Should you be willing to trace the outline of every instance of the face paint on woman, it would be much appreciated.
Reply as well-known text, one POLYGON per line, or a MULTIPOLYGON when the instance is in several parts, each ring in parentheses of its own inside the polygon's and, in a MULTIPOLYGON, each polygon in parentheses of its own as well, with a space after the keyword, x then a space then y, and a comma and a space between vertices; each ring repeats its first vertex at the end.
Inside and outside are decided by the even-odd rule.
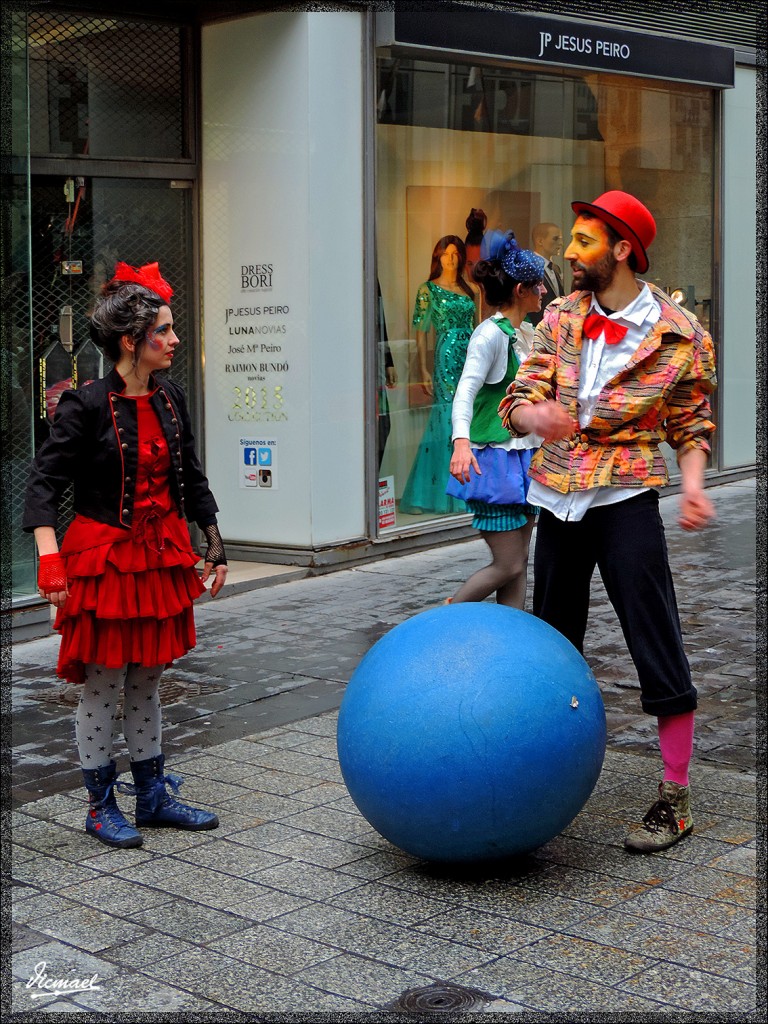
POLYGON ((179 340, 174 331, 172 314, 168 307, 161 307, 156 320, 152 327, 147 331, 145 338, 145 345, 142 352, 141 361, 150 370, 166 368, 171 364, 176 347, 180 344, 179 340))
POLYGON ((161 352, 165 347, 165 342, 159 338, 154 331, 147 334, 146 343, 148 348, 155 352, 161 352))

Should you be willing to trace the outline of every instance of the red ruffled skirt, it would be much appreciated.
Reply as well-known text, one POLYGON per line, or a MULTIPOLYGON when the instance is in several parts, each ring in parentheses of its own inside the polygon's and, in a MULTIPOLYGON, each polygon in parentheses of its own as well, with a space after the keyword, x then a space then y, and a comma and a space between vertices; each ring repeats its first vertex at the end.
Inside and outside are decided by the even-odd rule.
POLYGON ((84 682, 84 664, 92 663, 114 668, 133 662, 144 666, 168 665, 196 646, 193 602, 206 590, 194 567, 201 558, 192 549, 187 525, 175 511, 139 518, 130 532, 78 515, 64 537, 61 552, 66 564, 69 594, 65 606, 57 611, 54 627, 62 637, 56 674, 71 683, 84 682))

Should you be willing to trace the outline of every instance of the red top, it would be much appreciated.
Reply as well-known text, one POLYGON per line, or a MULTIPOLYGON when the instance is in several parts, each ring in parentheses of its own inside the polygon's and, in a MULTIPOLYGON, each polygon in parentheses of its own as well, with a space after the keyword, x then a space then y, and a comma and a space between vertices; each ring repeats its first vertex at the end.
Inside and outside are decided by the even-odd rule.
POLYGON ((144 564, 136 564, 134 557, 127 561, 128 552, 121 552, 120 566, 123 571, 139 571, 150 566, 146 564, 146 558, 155 565, 177 563, 178 559, 152 558, 152 554, 159 556, 171 554, 165 550, 167 541, 172 541, 174 547, 189 551, 190 543, 189 534, 183 519, 175 511, 169 485, 170 456, 159 418, 150 403, 151 393, 143 396, 123 396, 136 401, 138 428, 138 462, 134 501, 134 519, 131 530, 112 526, 78 514, 66 534, 61 549, 62 555, 70 555, 103 545, 121 544, 130 541, 144 548, 144 557, 139 560, 144 564))

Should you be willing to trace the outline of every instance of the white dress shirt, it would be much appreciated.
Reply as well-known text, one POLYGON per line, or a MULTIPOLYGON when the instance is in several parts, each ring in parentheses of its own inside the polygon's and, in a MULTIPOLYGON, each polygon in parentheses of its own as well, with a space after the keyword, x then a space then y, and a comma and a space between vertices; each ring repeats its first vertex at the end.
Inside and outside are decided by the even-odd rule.
MULTIPOLYGON (((606 345, 603 331, 596 339, 583 338, 582 345, 578 402, 580 427, 584 429, 592 419, 598 398, 605 385, 623 369, 661 315, 661 309, 647 285, 643 285, 636 298, 622 310, 609 314, 608 319, 616 321, 628 329, 622 340, 612 345, 606 345)), ((638 488, 601 486, 563 494, 533 479, 530 486, 528 497, 529 502, 546 508, 562 521, 579 521, 590 507, 610 504, 636 496, 638 488)), ((587 315, 593 312, 606 315, 593 295, 587 315)))

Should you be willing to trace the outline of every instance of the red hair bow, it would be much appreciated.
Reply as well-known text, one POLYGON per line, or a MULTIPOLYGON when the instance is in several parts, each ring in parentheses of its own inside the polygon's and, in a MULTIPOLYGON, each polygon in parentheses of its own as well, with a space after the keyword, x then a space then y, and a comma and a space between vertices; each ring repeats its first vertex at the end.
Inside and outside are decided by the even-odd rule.
POLYGON ((113 281, 136 283, 154 292, 168 304, 173 294, 173 289, 160 275, 158 262, 147 264, 139 268, 132 267, 123 262, 118 262, 115 266, 113 281))

